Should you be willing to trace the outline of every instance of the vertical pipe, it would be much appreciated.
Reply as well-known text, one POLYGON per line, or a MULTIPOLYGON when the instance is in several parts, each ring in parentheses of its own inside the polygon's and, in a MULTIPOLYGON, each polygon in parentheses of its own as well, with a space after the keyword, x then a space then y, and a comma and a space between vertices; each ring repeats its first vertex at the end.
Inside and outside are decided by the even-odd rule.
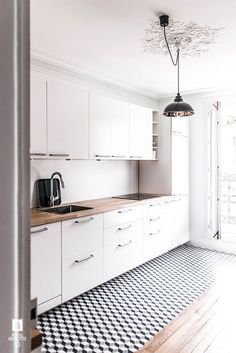
POLYGON ((29 177, 30 173, 29 162, 29 74, 30 70, 29 49, 29 0, 1 0, 0 23, 0 44, 1 48, 0 63, 0 192, 0 277, 1 281, 0 290, 0 318, 1 322, 0 343, 0 351, 6 353, 28 353, 30 349, 30 250, 29 223, 29 177), (12 331, 12 319, 22 320, 24 330, 14 337, 21 335, 21 339, 18 343, 11 340, 14 336, 14 330, 12 331))

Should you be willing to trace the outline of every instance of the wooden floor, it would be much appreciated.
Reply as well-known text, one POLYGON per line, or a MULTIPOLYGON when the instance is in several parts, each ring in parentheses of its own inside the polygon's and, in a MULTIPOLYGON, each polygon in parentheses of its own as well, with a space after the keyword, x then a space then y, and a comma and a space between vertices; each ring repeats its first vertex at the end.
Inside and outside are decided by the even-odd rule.
POLYGON ((230 273, 222 273, 215 285, 206 292, 187 309, 176 319, 170 324, 166 326, 164 330, 156 335, 154 339, 146 344, 144 349, 138 353, 218 353, 236 353, 236 271, 235 269, 230 273))

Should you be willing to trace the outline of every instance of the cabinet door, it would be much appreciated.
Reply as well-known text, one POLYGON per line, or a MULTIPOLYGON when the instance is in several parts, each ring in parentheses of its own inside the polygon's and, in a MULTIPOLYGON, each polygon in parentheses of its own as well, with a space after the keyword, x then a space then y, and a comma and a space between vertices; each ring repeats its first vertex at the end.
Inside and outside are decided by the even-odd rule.
POLYGON ((189 144, 188 137, 172 135, 172 194, 175 195, 181 194, 185 195, 188 194, 189 185, 189 174, 188 151, 189 149, 188 142, 189 144))
POLYGON ((111 98, 103 96, 94 94, 90 94, 89 103, 89 118, 90 140, 90 159, 103 158, 111 158, 112 154, 112 135, 111 133, 112 129, 111 108, 112 110, 111 98))
POLYGON ((124 159, 129 157, 129 104, 112 98, 94 94, 90 94, 90 159, 99 158, 105 158, 124 159))
POLYGON ((41 304, 54 298, 61 295, 61 223, 55 223, 53 224, 31 228, 31 298, 38 297, 38 304, 41 304))
POLYGON ((180 136, 187 136, 189 135, 188 131, 189 125, 189 118, 180 117, 176 117, 172 119, 172 134, 180 136))
POLYGON ((88 159, 88 92, 79 88, 78 85, 61 80, 53 79, 48 80, 48 150, 49 156, 53 157, 77 159, 88 159))
POLYGON ((130 124, 129 117, 129 107, 128 103, 123 102, 113 99, 111 103, 112 107, 111 111, 112 123, 112 132, 111 130, 112 138, 112 158, 122 159, 129 158, 129 122, 130 124))
POLYGON ((188 217, 188 200, 187 196, 182 198, 174 198, 166 202, 166 234, 169 239, 170 249, 182 244, 189 240, 189 233, 188 224, 189 226, 188 217))
POLYGON ((152 159, 152 110, 147 108, 136 105, 130 105, 130 159, 152 159))
POLYGON ((41 157, 45 156, 47 152, 46 139, 46 79, 42 75, 32 72, 31 73, 31 86, 30 109, 30 154, 34 157, 41 157))

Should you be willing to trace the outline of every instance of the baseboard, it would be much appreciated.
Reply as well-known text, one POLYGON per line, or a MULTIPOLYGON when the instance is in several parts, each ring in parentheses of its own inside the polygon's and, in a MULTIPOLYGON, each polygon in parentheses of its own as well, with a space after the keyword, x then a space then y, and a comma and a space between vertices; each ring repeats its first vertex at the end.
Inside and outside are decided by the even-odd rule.
POLYGON ((236 243, 224 241, 222 240, 206 239, 202 237, 197 238, 191 239, 189 243, 194 246, 199 246, 197 247, 205 248, 211 250, 215 250, 217 251, 226 253, 236 255, 236 243))

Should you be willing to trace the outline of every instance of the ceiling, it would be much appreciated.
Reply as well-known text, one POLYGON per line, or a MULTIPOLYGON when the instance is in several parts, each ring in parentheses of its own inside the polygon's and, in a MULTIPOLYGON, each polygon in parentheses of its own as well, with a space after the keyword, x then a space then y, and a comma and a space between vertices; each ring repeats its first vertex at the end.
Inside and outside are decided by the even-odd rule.
POLYGON ((201 91, 207 89, 235 87, 236 79, 236 47, 235 43, 236 33, 236 23, 235 19, 236 7, 236 0, 180 0, 58 0, 31 0, 31 53, 43 56, 75 66, 80 69, 90 73, 143 91, 152 96, 157 97, 171 94, 176 92, 176 70, 172 65, 168 56, 144 53, 142 39, 151 19, 158 15, 165 13, 174 19, 186 22, 194 21, 201 25, 207 24, 211 27, 226 27, 219 34, 214 45, 207 52, 196 58, 182 58, 181 63, 181 91, 201 91))

